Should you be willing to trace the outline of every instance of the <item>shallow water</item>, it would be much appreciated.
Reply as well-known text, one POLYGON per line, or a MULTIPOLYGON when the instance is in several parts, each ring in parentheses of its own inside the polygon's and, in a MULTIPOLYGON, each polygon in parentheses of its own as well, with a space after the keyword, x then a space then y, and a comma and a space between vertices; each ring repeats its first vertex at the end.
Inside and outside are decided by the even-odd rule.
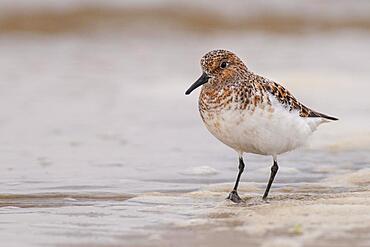
POLYGON ((276 246, 272 234, 282 246, 308 246, 327 233, 326 244, 338 247, 335 237, 350 242, 349 232, 354 232, 353 236, 359 236, 358 245, 369 243, 368 224, 369 201, 370 127, 369 70, 370 56, 366 53, 370 39, 370 33, 345 30, 333 32, 283 35, 260 32, 231 32, 204 34, 163 29, 159 32, 140 26, 139 31, 104 32, 92 34, 70 34, 38 36, 18 33, 0 37, 0 189, 0 240, 11 246, 95 246, 149 246, 172 246, 180 238, 184 245, 223 246, 227 239, 238 238, 235 246, 246 243, 276 246), (319 111, 339 117, 341 121, 321 126, 307 146, 297 151, 279 157, 280 169, 271 193, 270 203, 264 203, 260 199, 269 175, 270 157, 246 155, 246 173, 242 176, 241 194, 246 201, 244 205, 233 205, 224 200, 231 187, 237 173, 237 158, 235 153, 215 140, 202 125, 197 109, 197 94, 185 98, 184 91, 201 74, 199 60, 202 54, 213 48, 225 48, 233 50, 243 58, 251 69, 284 84, 307 105, 319 111), (349 217, 350 223, 346 227, 339 215, 355 212, 349 217), (325 223, 334 228, 329 232, 325 223), (225 239, 219 239, 218 231, 225 239), (330 219, 330 210, 335 213, 330 219), (307 211, 301 216, 300 210, 307 211))

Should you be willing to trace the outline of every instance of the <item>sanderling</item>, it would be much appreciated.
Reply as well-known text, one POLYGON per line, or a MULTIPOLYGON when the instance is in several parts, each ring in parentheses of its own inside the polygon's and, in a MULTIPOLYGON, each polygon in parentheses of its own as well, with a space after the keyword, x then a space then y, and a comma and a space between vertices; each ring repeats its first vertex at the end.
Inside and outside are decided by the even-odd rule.
POLYGON ((293 150, 303 145, 306 140, 316 129, 321 123, 339 119, 312 110, 301 103, 285 88, 273 81, 251 72, 243 62, 232 52, 224 50, 214 50, 203 56, 200 63, 204 74, 186 91, 186 95, 190 94, 193 90, 202 85, 199 101, 199 109, 201 117, 207 128, 215 137, 228 146, 234 149, 239 154, 239 170, 234 187, 227 198, 237 203, 242 201, 237 192, 240 177, 244 170, 243 153, 251 153, 265 155, 271 155, 273 159, 270 177, 262 199, 266 199, 278 169, 277 155, 293 150))

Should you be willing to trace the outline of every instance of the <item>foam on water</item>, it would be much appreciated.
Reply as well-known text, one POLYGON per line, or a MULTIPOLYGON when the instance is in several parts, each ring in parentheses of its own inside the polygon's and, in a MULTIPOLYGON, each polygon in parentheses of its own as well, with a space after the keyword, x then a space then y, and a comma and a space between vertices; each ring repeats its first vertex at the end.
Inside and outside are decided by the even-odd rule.
POLYGON ((200 167, 196 167, 190 168, 180 173, 186 175, 191 175, 206 176, 215 175, 219 173, 217 170, 209 166, 198 166, 200 167))
POLYGON ((355 172, 338 175, 331 177, 326 180, 329 183, 347 186, 356 186, 356 187, 360 186, 364 188, 369 187, 370 185, 370 168, 365 168, 355 172))

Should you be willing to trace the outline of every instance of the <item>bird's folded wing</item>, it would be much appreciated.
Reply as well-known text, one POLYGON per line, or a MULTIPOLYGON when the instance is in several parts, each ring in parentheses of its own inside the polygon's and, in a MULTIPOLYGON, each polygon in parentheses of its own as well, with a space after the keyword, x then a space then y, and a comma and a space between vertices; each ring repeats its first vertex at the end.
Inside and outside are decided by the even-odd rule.
POLYGON ((330 120, 338 120, 337 118, 326 115, 315 111, 307 107, 301 103, 286 89, 282 86, 275 82, 269 81, 270 82, 266 82, 262 85, 265 89, 267 91, 273 95, 278 101, 290 111, 296 110, 298 111, 300 116, 303 117, 311 117, 316 118, 318 117, 330 120))

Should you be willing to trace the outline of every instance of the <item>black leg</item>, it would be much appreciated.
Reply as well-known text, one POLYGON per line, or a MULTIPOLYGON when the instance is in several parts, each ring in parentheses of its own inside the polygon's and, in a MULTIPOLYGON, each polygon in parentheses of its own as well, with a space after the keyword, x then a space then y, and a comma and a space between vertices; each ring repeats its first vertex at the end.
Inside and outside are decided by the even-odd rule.
POLYGON ((236 181, 234 187, 232 191, 227 198, 236 203, 238 203, 242 201, 242 200, 239 196, 237 192, 238 187, 241 175, 243 173, 245 166, 244 161, 243 163, 243 159, 240 155, 239 160, 239 170, 236 181))
POLYGON ((263 196, 263 198, 265 201, 267 197, 272 184, 279 168, 276 160, 274 158, 274 163, 272 167, 271 168, 271 172, 268 184, 266 188, 265 192, 263 196))

